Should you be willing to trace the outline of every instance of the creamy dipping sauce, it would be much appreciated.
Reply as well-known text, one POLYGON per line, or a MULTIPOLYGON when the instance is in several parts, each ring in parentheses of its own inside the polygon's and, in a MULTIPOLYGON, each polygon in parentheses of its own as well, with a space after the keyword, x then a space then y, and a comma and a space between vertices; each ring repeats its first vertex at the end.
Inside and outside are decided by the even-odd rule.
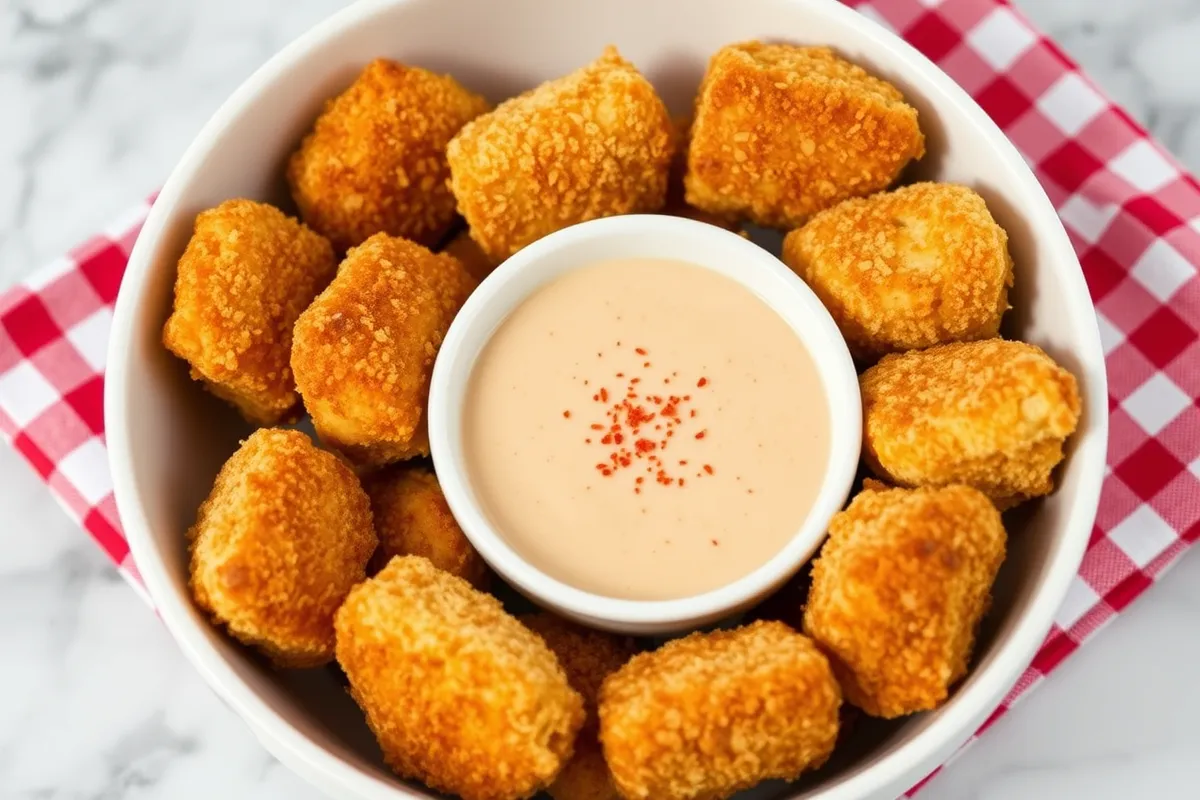
POLYGON ((481 353, 472 374, 464 408, 464 448, 468 478, 484 512, 509 545, 543 573, 579 589, 608 597, 643 600, 684 598, 726 585, 766 563, 798 531, 815 501, 829 461, 830 409, 813 359, 787 323, 747 288, 713 271, 682 262, 640 259, 601 263, 565 273, 530 295, 501 325, 481 353))

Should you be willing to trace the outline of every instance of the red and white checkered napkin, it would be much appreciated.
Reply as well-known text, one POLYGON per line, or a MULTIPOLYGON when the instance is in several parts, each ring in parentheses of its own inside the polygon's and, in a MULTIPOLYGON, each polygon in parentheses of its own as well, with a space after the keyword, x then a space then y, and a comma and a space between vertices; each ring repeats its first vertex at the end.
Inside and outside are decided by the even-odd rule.
MULTIPOLYGON (((978 100, 1024 154, 1056 205, 1077 250, 1096 306, 1109 372, 1111 431, 1107 477, 1090 546, 1054 627, 1035 660, 981 732, 1159 577, 1200 535, 1200 285, 1200 185, 1082 75, 1073 63, 1008 5, 998 0, 845 0, 865 14, 896 31, 935 61, 978 100)), ((142 588, 118 522, 105 455, 102 409, 103 360, 111 310, 130 249, 149 206, 143 206, 103 234, 0 297, 0 431, 43 477, 67 510, 96 539, 135 587, 142 588)))

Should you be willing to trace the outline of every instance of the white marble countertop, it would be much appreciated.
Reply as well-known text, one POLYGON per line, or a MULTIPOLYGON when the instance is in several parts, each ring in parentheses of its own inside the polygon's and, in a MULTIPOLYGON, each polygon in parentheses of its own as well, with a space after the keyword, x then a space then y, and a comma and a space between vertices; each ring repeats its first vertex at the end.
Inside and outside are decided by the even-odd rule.
MULTIPOLYGON (((0 446, 0 796, 8 800, 134 800, 138 798, 307 800, 318 795, 273 761, 184 661, 161 624, 66 517, 17 454, 0 446)), ((239 82, 290 39, 343 3, 336 0, 8 0, 0 4, 0 100, 6 113, 0 128, 0 287, 7 285, 89 234, 158 186, 201 124, 239 82)), ((920 796, 926 800, 1075 798, 1196 797, 1200 787, 1200 688, 1196 676, 1200 650, 1200 555, 1180 565, 931 783, 920 796)), ((1016 0, 1031 16, 1083 63, 1093 77, 1196 171, 1200 163, 1200 0, 1016 0)))

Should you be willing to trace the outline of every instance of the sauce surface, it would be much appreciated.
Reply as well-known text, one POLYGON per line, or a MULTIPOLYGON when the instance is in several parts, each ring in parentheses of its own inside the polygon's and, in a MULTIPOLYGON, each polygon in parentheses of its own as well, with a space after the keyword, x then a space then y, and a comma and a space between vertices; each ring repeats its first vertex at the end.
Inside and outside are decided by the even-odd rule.
POLYGON ((811 355, 786 322, 750 291, 716 272, 682 262, 639 259, 605 262, 571 271, 540 288, 511 313, 482 351, 471 376, 464 412, 464 448, 469 479, 486 516, 514 549, 543 572, 579 589, 614 598, 650 600, 688 597, 728 584, 764 564, 796 533, 816 499, 829 459, 829 404, 811 355))

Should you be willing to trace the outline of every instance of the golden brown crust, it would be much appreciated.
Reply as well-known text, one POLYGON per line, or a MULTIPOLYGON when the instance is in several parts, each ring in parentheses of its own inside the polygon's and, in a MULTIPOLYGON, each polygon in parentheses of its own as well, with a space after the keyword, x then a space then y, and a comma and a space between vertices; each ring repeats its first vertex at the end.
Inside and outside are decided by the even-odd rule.
POLYGON ((856 360, 872 361, 887 353, 926 348, 937 344, 997 337, 1012 280, 1012 265, 1005 231, 994 221, 982 197, 967 187, 949 184, 919 183, 886 193, 847 200, 819 214, 784 239, 783 261, 808 283, 834 317, 856 360))
POLYGON ((1053 491, 1052 469, 1063 459, 1063 441, 1075 431, 1081 409, 1076 379, 1035 345, 995 339, 978 342, 943 345, 923 351, 887 356, 860 377, 864 418, 864 458, 877 476, 900 486, 938 486, 961 482, 983 491, 1002 509, 1053 491))
POLYGON ((670 117, 651 84, 611 46, 593 63, 507 101, 465 126, 448 146, 452 188, 460 212, 470 224, 470 234, 492 260, 503 260, 531 242, 569 225, 596 218, 629 213, 658 211, 663 205, 674 139, 670 117))
POLYGON ((917 113, 894 86, 837 57, 829 48, 748 42, 724 47, 712 57, 698 95, 689 148, 686 186, 688 203, 711 213, 746 219, 763 226, 790 229, 801 225, 809 216, 850 197, 867 195, 891 185, 907 162, 924 154, 924 138, 917 123, 917 113))
POLYGON ((707 212, 688 204, 686 200, 684 182, 687 166, 688 141, 690 134, 691 116, 674 117, 673 124, 675 129, 676 143, 675 153, 670 166, 666 199, 661 213, 691 219, 721 227, 734 232, 740 230, 741 225, 736 219, 707 212))
POLYGON ((696 633, 637 656, 603 683, 599 698, 600 736, 606 759, 620 793, 630 800, 717 800, 769 778, 792 779, 826 761, 836 741, 841 693, 825 657, 808 638, 779 622, 757 622, 731 631, 696 633))
POLYGON ((287 176, 294 198, 305 221, 343 251, 380 232, 402 236, 432 247, 446 234, 454 218, 454 200, 446 185, 449 171, 445 156, 446 145, 464 124, 490 108, 485 99, 463 88, 452 77, 378 58, 367 65, 349 88, 328 103, 316 124, 289 161, 287 176))
POLYGON ((222 468, 189 533, 190 585, 196 603, 241 642, 259 648, 279 667, 313 667, 329 662, 334 654, 334 613, 352 587, 364 579, 366 563, 376 545, 368 500, 353 472, 336 455, 317 449, 302 432, 262 428, 251 435, 222 468))
POLYGON ((623 800, 615 787, 594 730, 589 732, 582 732, 576 742, 575 753, 546 792, 554 800, 623 800))
POLYGON ((471 237, 469 231, 464 230, 459 233, 443 248, 441 252, 456 258, 476 281, 481 282, 501 263, 491 259, 471 237))
POLYGON ((247 420, 257 425, 271 425, 292 417, 299 403, 289 362, 293 326, 298 316, 333 277, 336 265, 330 242, 271 205, 235 198, 197 215, 193 234, 178 263, 173 310, 163 329, 163 345, 190 364, 192 379, 202 380, 212 393, 236 406, 247 420))
POLYGON ((638 649, 632 639, 586 628, 544 611, 520 617, 522 622, 541 637, 557 658, 570 684, 582 696, 586 717, 576 742, 575 753, 546 792, 555 800, 620 800, 603 758, 597 738, 596 702, 602 682, 632 658, 638 649))
POLYGON ((296 321, 291 362, 296 384, 321 438, 339 448, 358 464, 376 466, 428 453, 425 413, 432 365, 449 325, 475 284, 457 260, 403 239, 377 234, 348 253, 332 283, 296 321))
POLYGON ((346 673, 354 696, 381 746, 386 763, 401 776, 420 780, 435 790, 459 795, 466 800, 516 800, 528 797, 550 784, 572 752, 572 743, 583 720, 582 701, 542 639, 505 612, 497 600, 472 588, 466 581, 439 570, 422 557, 395 557, 377 576, 354 588, 337 614, 337 660, 346 673))
POLYGON ((379 546, 372 560, 373 572, 381 569, 396 555, 414 555, 426 557, 436 567, 466 580, 478 589, 486 589, 490 573, 486 564, 464 534, 451 512, 435 475, 425 467, 394 467, 367 478, 364 486, 370 499, 379 546))
POLYGON ((872 716, 891 718, 937 707, 947 698, 950 687, 965 675, 977 625, 987 606, 993 581, 1005 554, 1005 534, 998 511, 982 493, 963 485, 940 488, 865 490, 831 520, 828 538, 813 568, 813 581, 804 618, 804 629, 829 655, 849 702, 872 716))

